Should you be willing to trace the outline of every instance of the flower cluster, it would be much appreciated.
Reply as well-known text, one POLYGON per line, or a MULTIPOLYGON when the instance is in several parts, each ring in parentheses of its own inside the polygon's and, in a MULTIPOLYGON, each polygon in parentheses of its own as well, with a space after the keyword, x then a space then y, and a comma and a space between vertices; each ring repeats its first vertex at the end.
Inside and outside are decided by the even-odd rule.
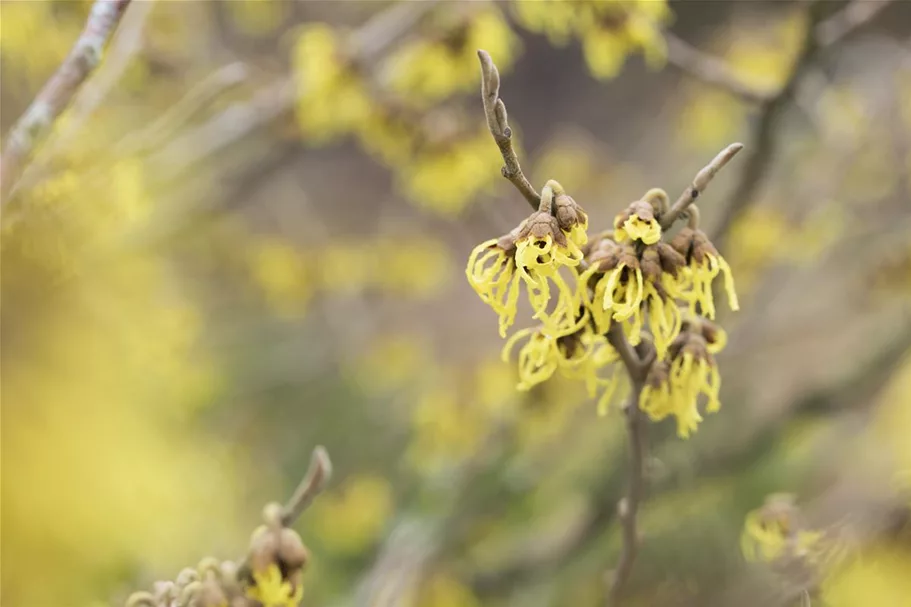
POLYGON ((546 34, 554 44, 564 44, 573 36, 581 41, 585 59, 592 74, 599 79, 613 78, 619 73, 629 55, 641 51, 649 65, 662 66, 667 54, 660 27, 670 18, 670 11, 665 0, 585 0, 579 1, 553 0, 540 0, 535 2, 517 1, 513 4, 518 21, 529 30, 546 34))
POLYGON ((557 374, 584 381, 592 397, 601 391, 598 408, 602 414, 622 383, 617 373, 621 358, 607 335, 617 326, 629 344, 655 350, 639 396, 638 406, 655 421, 675 416, 680 437, 688 437, 701 421, 700 400, 708 412, 719 410, 720 377, 714 357, 725 345, 726 335, 712 320, 716 313, 712 284, 722 274, 732 310, 738 308, 730 268, 698 226, 698 210, 692 205, 688 211, 689 224, 667 243, 660 219, 671 210, 666 192, 654 188, 617 215, 612 228, 588 240, 588 215, 553 179, 543 188, 538 209, 509 234, 481 243, 470 255, 466 272, 469 282, 482 299, 497 313, 502 338, 515 321, 522 286, 538 326, 518 330, 505 342, 502 359, 507 360, 518 345, 519 390, 528 390, 557 374))

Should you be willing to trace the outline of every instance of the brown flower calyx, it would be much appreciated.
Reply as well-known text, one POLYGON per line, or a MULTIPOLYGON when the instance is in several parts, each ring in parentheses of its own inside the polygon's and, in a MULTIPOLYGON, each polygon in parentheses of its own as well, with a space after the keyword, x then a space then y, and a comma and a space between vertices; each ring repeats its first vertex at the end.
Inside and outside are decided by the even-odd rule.
POLYGON ((516 244, 522 225, 520 225, 512 230, 508 233, 500 237, 496 243, 492 246, 500 248, 509 255, 515 254, 516 244))
POLYGON ((648 222, 652 221, 656 219, 656 211, 652 204, 644 200, 638 200, 633 202, 621 213, 615 218, 615 226, 621 226, 634 215, 643 221, 648 222))
POLYGON ((560 228, 556 218, 548 212, 542 211, 536 211, 520 224, 518 234, 516 240, 520 240, 529 239, 533 241, 545 241, 549 235, 557 246, 567 247, 567 240, 566 236, 560 228))
POLYGON ((646 377, 645 384, 655 389, 659 388, 668 382, 670 370, 670 363, 661 359, 660 361, 656 361, 652 364, 646 377))
POLYGON ((707 341, 701 333, 681 330, 677 337, 673 340, 668 348, 668 359, 673 360, 681 356, 689 355, 696 361, 703 360, 707 361, 711 366, 715 366, 715 362, 714 357, 709 350, 707 341))
POLYGON ((717 324, 710 320, 700 316, 690 315, 681 322, 681 334, 689 334, 698 336, 705 340, 707 345, 723 344, 725 339, 723 331, 717 324))

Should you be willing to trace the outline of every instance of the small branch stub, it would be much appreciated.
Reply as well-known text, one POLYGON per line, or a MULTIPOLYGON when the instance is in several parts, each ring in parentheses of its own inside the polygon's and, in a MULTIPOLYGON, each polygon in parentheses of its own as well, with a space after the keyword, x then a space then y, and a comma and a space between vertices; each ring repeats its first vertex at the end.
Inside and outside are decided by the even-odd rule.
POLYGON ((327 452, 323 446, 317 446, 312 453, 310 465, 307 473, 300 483, 292 496, 282 510, 280 519, 282 526, 291 526, 309 506, 315 498, 322 492, 331 476, 332 472, 332 465, 327 452))

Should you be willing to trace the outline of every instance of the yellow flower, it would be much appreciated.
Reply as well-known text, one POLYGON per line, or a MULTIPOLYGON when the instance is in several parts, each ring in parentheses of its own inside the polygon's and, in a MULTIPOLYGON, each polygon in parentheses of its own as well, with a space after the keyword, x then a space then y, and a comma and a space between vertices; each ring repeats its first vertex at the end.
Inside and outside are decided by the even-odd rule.
POLYGON ((303 587, 300 585, 295 589, 290 582, 283 579, 278 565, 272 564, 263 572, 252 572, 255 584, 246 591, 247 598, 257 601, 264 607, 298 607, 303 595, 303 587))
POLYGON ((483 47, 495 58, 502 71, 512 66, 519 40, 509 27, 499 10, 492 6, 476 13, 440 32, 433 38, 420 39, 405 45, 390 58, 390 82, 393 90, 408 99, 423 105, 440 100, 456 92, 475 88, 479 79, 476 50, 483 47))
POLYGON ((671 246, 688 260, 685 275, 686 288, 681 296, 690 303, 690 310, 711 319, 715 317, 716 309, 712 289, 712 283, 719 274, 723 274, 725 290, 731 310, 738 310, 739 306, 731 268, 704 233, 700 230, 688 226, 683 228, 673 240, 671 246))
POLYGON ((617 242, 622 242, 627 240, 640 241, 648 245, 657 243, 661 238, 662 230, 655 216, 655 210, 651 204, 643 199, 631 204, 626 211, 616 217, 614 225, 615 229, 614 237, 617 242))
POLYGON ((556 182, 548 182, 541 203, 541 209, 530 216, 508 235, 483 242, 474 249, 469 257, 466 273, 469 282, 484 302, 491 306, 499 316, 500 335, 504 338, 507 329, 514 322, 518 299, 519 277, 526 286, 529 301, 534 312, 534 318, 540 320, 553 335, 576 325, 585 313, 582 309, 586 284, 581 278, 577 280, 575 289, 571 288, 559 271, 563 266, 574 267, 581 262, 583 254, 578 242, 584 242, 587 217, 578 205, 564 193, 556 182), (551 297, 551 283, 556 286, 559 294, 556 306, 549 313, 548 308, 551 297), (568 230, 561 229, 561 220, 551 214, 558 207, 560 216, 568 230))
POLYGON ((471 286, 478 294, 483 302, 489 305, 499 315, 499 332, 501 337, 505 337, 507 329, 513 324, 517 311, 519 288, 519 276, 516 271, 515 252, 515 237, 511 234, 502 237, 491 239, 480 244, 471 252, 466 269, 466 275, 471 286))
POLYGON ((311 294, 311 284, 306 278, 306 268, 303 256, 289 245, 279 240, 266 239, 253 244, 250 262, 252 276, 262 289, 269 304, 280 314, 287 316, 297 316, 303 312, 311 294))

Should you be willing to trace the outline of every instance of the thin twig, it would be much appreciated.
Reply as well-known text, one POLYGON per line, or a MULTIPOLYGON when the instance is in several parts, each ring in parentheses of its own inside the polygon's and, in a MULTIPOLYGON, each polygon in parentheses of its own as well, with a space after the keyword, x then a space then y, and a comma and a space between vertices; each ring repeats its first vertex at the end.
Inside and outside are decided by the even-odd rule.
POLYGON ((108 41, 120 22, 131 0, 96 0, 91 9, 86 25, 72 50, 54 74, 47 82, 24 114, 12 128, 0 157, 0 205, 4 204, 27 164, 36 146, 50 131, 61 114, 67 107, 80 87, 99 64, 108 41))
POLYGON ((193 87, 189 92, 150 125, 142 130, 132 132, 115 145, 115 155, 119 156, 145 153, 164 143, 165 139, 173 135, 179 127, 186 125, 192 118, 221 95, 243 83, 248 77, 248 68, 243 62, 236 62, 218 68, 193 87))
POLYGON ((513 183, 513 184, 534 209, 537 209, 540 202, 540 196, 522 172, 519 162, 512 143, 512 131, 509 127, 505 105, 499 95, 500 78, 499 73, 489 54, 483 50, 477 50, 481 66, 481 89, 484 108, 489 130, 499 148, 505 164, 501 170, 503 176, 513 183))
POLYGON ((670 228, 678 217, 703 193, 713 178, 744 146, 740 143, 733 143, 720 152, 709 164, 699 171, 691 183, 674 203, 666 213, 661 216, 660 221, 662 229, 666 230, 670 228))
POLYGON ((284 506, 281 515, 281 524, 286 527, 292 525, 309 506, 318 494, 322 492, 331 476, 332 472, 332 465, 327 452, 323 446, 317 446, 313 451, 309 468, 306 474, 289 500, 284 506))

